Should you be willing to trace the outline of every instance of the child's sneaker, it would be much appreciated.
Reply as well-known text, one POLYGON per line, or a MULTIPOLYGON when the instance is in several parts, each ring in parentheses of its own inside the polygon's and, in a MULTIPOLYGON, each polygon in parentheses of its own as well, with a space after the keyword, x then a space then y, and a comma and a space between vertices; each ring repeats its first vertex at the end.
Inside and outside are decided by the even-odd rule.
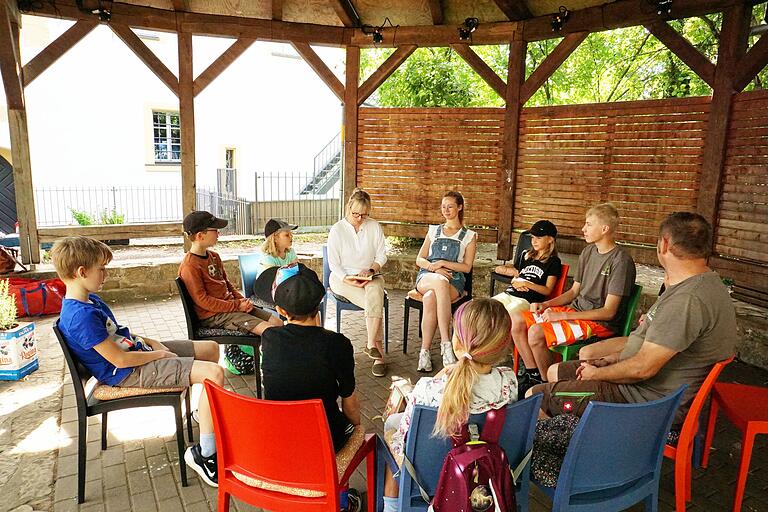
POLYGON ((432 372, 432 366, 430 354, 429 350, 421 349, 418 362, 417 371, 422 372, 432 372))
POLYGON ((188 466, 192 469, 209 485, 214 487, 218 487, 217 478, 217 457, 215 453, 209 457, 202 456, 199 444, 195 444, 187 449, 184 455, 184 459, 188 466))
POLYGON ((443 368, 456 363, 457 360, 453 350, 452 343, 449 341, 441 342, 441 351, 443 363, 443 368))
POLYGON ((349 488, 347 492, 347 504, 346 508, 342 509, 342 512, 360 512, 362 509, 362 499, 358 491, 353 488, 349 488))

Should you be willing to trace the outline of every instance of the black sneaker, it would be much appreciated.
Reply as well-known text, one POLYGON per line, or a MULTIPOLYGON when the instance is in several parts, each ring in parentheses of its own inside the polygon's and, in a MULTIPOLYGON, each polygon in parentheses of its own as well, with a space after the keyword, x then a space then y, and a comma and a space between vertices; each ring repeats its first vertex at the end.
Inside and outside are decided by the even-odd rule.
POLYGON ((187 449, 184 455, 184 459, 188 466, 192 469, 209 485, 214 487, 218 487, 217 478, 217 457, 215 453, 211 456, 207 458, 201 455, 200 444, 195 444, 187 449))
POLYGON ((347 496, 348 500, 348 505, 342 512, 360 512, 362 509, 362 499, 358 491, 353 488, 349 488, 347 496))

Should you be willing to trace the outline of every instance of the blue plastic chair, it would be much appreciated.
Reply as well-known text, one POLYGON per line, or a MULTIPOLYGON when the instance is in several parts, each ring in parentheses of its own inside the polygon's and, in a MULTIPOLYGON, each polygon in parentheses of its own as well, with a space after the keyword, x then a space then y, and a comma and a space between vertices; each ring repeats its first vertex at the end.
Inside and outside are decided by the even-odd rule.
POLYGON ((674 393, 661 399, 645 403, 627 404, 613 404, 598 402, 589 403, 574 433, 564 459, 556 488, 546 487, 534 481, 537 486, 554 501, 552 511, 620 511, 642 501, 645 511, 657 511, 659 484, 663 451, 672 421, 686 386, 682 386, 674 393))
POLYGON ((242 292, 243 296, 251 298, 252 302, 260 308, 272 313, 276 316, 279 316, 273 304, 264 301, 254 296, 253 289, 254 283, 261 272, 261 253, 249 253, 251 254, 238 255, 238 260, 240 269, 242 292))
MULTIPOLYGON (((341 312, 345 310, 354 311, 363 311, 363 309, 354 304, 344 297, 331 291, 329 281, 331 272, 328 261, 328 257, 327 246, 323 246, 323 285, 327 291, 320 308, 322 325, 325 326, 326 310, 329 299, 332 298, 336 301, 336 331, 340 333, 341 319, 341 312)), ((384 351, 388 354, 389 326, 389 304, 388 295, 385 289, 384 296, 384 351)))
MULTIPOLYGON (((437 408, 416 405, 405 445, 406 455, 413 464, 419 481, 430 496, 434 495, 445 456, 452 447, 451 440, 431 435, 437 416, 437 408)), ((500 445, 514 468, 532 448, 536 422, 543 395, 538 394, 508 406, 505 423, 500 439, 500 445)), ((421 497, 418 486, 408 472, 404 470, 399 474, 399 506, 401 512, 427 511, 428 505, 421 497)), ((384 464, 388 464, 393 473, 398 472, 398 467, 384 441, 379 438, 377 448, 377 505, 379 512, 383 506, 384 464)), ((516 490, 516 498, 518 511, 528 511, 530 475, 530 464, 527 464, 520 476, 516 490)), ((481 432, 485 419, 484 413, 470 416, 469 423, 479 424, 481 432)))

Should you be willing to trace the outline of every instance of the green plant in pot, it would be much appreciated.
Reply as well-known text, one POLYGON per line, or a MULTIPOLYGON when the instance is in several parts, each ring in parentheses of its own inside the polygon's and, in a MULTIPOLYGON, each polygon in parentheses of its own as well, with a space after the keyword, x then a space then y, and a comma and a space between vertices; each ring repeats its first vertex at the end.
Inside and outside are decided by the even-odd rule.
POLYGON ((36 370, 39 365, 38 361, 35 334, 35 325, 31 322, 22 322, 17 319, 16 298, 10 291, 10 282, 6 280, 0 280, 0 380, 18 380, 36 370))

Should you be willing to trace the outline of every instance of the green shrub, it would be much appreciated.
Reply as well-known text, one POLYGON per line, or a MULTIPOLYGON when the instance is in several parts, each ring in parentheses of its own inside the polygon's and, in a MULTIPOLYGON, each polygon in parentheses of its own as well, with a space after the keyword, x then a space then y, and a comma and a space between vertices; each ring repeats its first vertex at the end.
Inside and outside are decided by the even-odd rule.
POLYGON ((5 330, 9 329, 15 325, 17 316, 15 297, 9 293, 9 280, 0 280, 0 330, 5 330))
POLYGON ((83 226, 87 226, 96 224, 96 219, 91 215, 87 212, 77 210, 73 208, 70 208, 72 215, 74 219, 79 225, 83 226))
POLYGON ((101 215, 101 224, 125 224, 125 214, 120 214, 114 209, 110 211, 103 209, 101 215))

